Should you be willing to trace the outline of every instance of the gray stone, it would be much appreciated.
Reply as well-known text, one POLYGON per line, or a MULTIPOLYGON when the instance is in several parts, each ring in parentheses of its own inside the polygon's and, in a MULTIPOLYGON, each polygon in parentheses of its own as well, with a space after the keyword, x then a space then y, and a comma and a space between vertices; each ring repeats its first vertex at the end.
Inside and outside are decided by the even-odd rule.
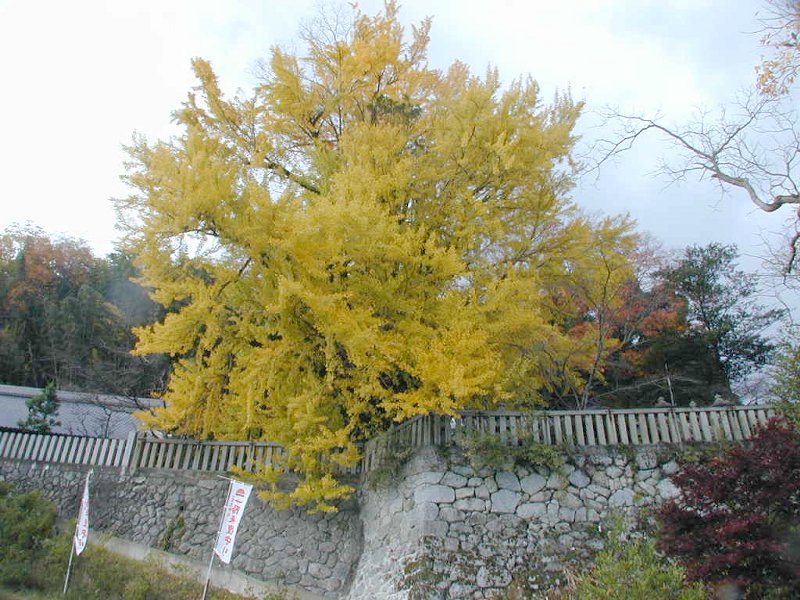
POLYGON ((521 491, 520 481, 515 473, 507 471, 500 471, 495 476, 495 480, 499 489, 504 489, 514 491, 521 491))
POLYGON ((580 498, 579 498, 573 494, 568 493, 559 498, 559 504, 563 507, 571 508, 576 509, 584 505, 580 498))
POLYGON ((634 491, 628 488, 623 488, 614 492, 609 498, 608 502, 610 507, 618 507, 633 506, 634 502, 634 491))
POLYGON ((505 489, 502 489, 491 495, 491 512, 496 513, 513 513, 521 500, 521 493, 505 489))
POLYGON ((607 469, 606 473, 609 479, 616 479, 620 478, 623 474, 623 470, 618 466, 612 466, 607 469))
POLYGON ((413 511, 413 519, 417 521, 428 521, 437 519, 439 515, 439 507, 434 502, 423 502, 416 505, 413 511))
POLYGON ((476 576, 476 582, 480 588, 487 588, 492 587, 503 588, 509 585, 512 579, 511 573, 505 569, 494 569, 490 570, 486 565, 480 567, 476 576))
POLYGON ((428 521, 423 523, 422 534, 426 536, 443 539, 447 537, 449 528, 447 523, 440 521, 428 521))
POLYGON ((322 565, 311 563, 308 568, 308 573, 318 579, 328 578, 331 574, 331 570, 327 567, 322 565))
POLYGON ((475 493, 475 489, 470 487, 463 487, 455 489, 455 495, 456 499, 459 499, 469 497, 473 497, 475 493))
POLYGON ((455 500, 455 493, 452 487, 441 485, 423 485, 414 490, 414 500, 418 503, 432 502, 439 503, 453 503, 455 500))
POLYGON ((593 493, 597 496, 601 496, 606 498, 610 495, 610 491, 608 487, 603 486, 594 484, 591 484, 587 489, 593 493))
POLYGON ((558 516, 559 520, 569 523, 575 522, 575 516, 576 512, 575 509, 563 507, 559 508, 558 516))
POLYGON ((473 470, 470 466, 466 465, 454 465, 451 467, 451 471, 468 478, 475 476, 473 470))
POLYGON ((453 506, 458 509, 464 511, 481 511, 485 510, 486 506, 485 500, 478 498, 465 498, 456 500, 453 506))
POLYGON ((564 477, 558 472, 554 471, 550 476, 547 481, 546 486, 548 489, 559 490, 563 489, 567 487, 567 483, 564 477))
POLYGON ((641 489, 641 494, 649 497, 653 497, 657 494, 655 486, 654 486, 648 482, 642 482, 637 485, 641 489))
POLYGON ((523 519, 531 519, 538 518, 546 514, 546 505, 542 503, 526 503, 518 506, 516 510, 516 514, 523 519))
POLYGON ((443 472, 428 471, 424 471, 408 477, 403 481, 404 485, 413 489, 426 484, 439 484, 445 475, 443 472))
POLYGON ((636 464, 640 470, 647 470, 654 469, 658 464, 658 459, 655 453, 651 451, 641 451, 636 454, 636 464))
POLYGON ((486 485, 482 484, 479 487, 475 488, 475 497, 483 499, 490 499, 490 492, 486 485))
POLYGON ((466 536, 470 535, 474 533, 474 529, 471 525, 461 522, 450 524, 449 530, 451 534, 457 535, 466 536))
POLYGON ((449 523, 456 522, 464 521, 465 517, 463 512, 451 506, 445 506, 440 509, 439 514, 439 518, 449 523))
POLYGON ((597 452, 589 456, 589 462, 592 464, 602 466, 608 466, 612 464, 613 460, 611 456, 605 451, 597 452))
POLYGON ((569 475, 568 479, 571 485, 572 485, 579 489, 588 486, 591 480, 586 474, 583 470, 575 470, 569 475))
POLYGON ((523 491, 528 494, 535 494, 545 487, 547 480, 542 476, 538 474, 531 474, 521 480, 520 485, 523 491))
POLYGON ((463 487, 467 485, 468 479, 462 475, 451 472, 447 472, 442 479, 441 482, 442 485, 446 485, 455 488, 459 488, 463 487))
POLYGON ((656 487, 658 494, 662 499, 667 500, 675 498, 680 495, 680 490, 673 484, 671 480, 667 479, 663 479, 658 483, 656 487))
POLYGON ((458 552, 460 543, 458 538, 448 537, 444 539, 443 545, 443 549, 448 552, 458 552))
POLYGON ((670 461, 661 466, 662 471, 666 476, 671 476, 678 472, 680 467, 676 461, 670 461))
POLYGON ((470 477, 467 484, 470 487, 476 487, 480 486, 483 482, 483 479, 479 477, 470 477))

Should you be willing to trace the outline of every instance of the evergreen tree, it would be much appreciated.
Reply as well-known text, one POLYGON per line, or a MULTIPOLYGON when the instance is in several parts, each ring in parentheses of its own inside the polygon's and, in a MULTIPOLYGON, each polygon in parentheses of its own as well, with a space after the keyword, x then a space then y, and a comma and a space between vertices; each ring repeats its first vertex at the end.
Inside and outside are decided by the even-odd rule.
POLYGON ((19 427, 31 430, 37 433, 49 433, 52 427, 61 425, 57 418, 59 407, 55 383, 50 382, 45 387, 41 393, 26 400, 26 405, 28 409, 28 415, 26 419, 18 423, 19 427))
POLYGON ((688 328, 684 331, 668 331, 654 343, 647 360, 655 368, 666 366, 685 383, 679 387, 679 395, 685 403, 691 400, 711 402, 716 394, 730 398, 732 394, 731 386, 767 363, 774 348, 764 331, 783 317, 785 310, 769 309, 757 302, 757 287, 755 276, 739 270, 736 263, 738 255, 736 247, 713 243, 704 247, 694 246, 688 247, 676 263, 661 273, 662 280, 674 287, 676 293, 686 301, 688 328))

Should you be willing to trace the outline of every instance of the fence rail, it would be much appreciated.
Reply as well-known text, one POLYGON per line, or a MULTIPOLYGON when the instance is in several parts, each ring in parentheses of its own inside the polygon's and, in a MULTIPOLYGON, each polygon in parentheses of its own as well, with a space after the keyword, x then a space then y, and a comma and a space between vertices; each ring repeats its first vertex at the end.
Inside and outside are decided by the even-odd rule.
POLYGON ((2 430, 0 434, 0 458, 36 461, 51 463, 118 467, 122 467, 129 462, 134 443, 134 435, 130 436, 126 439, 118 439, 57 434, 43 434, 13 430, 2 430))
POLYGON ((207 442, 179 439, 161 439, 149 437, 140 437, 131 465, 132 470, 144 468, 153 469, 205 471, 212 472, 229 472, 234 465, 251 472, 260 464, 275 464, 285 453, 280 445, 268 442, 241 442, 235 441, 207 442))
MULTIPOLYGON (((765 424, 775 413, 770 406, 758 406, 697 408, 522 412, 508 411, 466 411, 455 417, 436 415, 418 416, 367 442, 364 446, 361 465, 341 471, 350 474, 369 472, 381 464, 384 456, 398 447, 414 447, 447 444, 466 431, 495 435, 508 445, 519 445, 528 439, 545 444, 576 446, 599 446, 694 443, 744 440, 752 436, 756 426, 765 424)), ((259 465, 268 464, 276 465, 286 453, 277 443, 228 441, 208 442, 180 439, 164 439, 133 433, 125 440, 57 434, 43 434, 0 428, 0 458, 52 463, 116 467, 129 472, 145 469, 229 472, 234 465, 251 472, 259 465)))
POLYGON ((446 444, 465 432, 487 433, 496 436, 506 445, 520 445, 524 440, 553 445, 580 446, 603 446, 694 443, 700 442, 739 441, 751 437, 756 426, 765 424, 774 414, 772 407, 761 405, 699 408, 666 408, 523 412, 509 411, 464 411, 457 418, 434 415, 418 416, 393 428, 365 444, 361 468, 362 472, 368 472, 380 464, 384 454, 399 446, 407 447, 446 444))

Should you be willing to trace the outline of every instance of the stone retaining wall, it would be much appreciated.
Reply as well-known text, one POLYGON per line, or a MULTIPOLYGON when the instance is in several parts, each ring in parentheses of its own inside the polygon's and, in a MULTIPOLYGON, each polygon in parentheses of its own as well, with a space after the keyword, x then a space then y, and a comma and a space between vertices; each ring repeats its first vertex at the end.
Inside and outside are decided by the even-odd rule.
MULTIPOLYGON (((355 500, 338 512, 310 514, 300 509, 274 510, 254 495, 250 499, 239 529, 231 568, 287 589, 301 589, 325 597, 338 597, 348 590, 361 550, 361 525, 355 500)), ((205 474, 141 471, 132 476, 121 476, 116 469, 95 468, 92 489, 90 524, 92 528, 135 542, 185 555, 200 561, 209 560, 228 486, 227 480, 205 474)), ((0 478, 15 481, 22 490, 39 489, 57 505, 61 518, 76 518, 79 499, 87 467, 10 461, 0 461, 0 478)))
POLYGON ((677 465, 662 448, 643 447, 632 453, 605 449, 569 455, 566 464, 558 469, 517 467, 497 472, 474 469, 458 451, 429 448, 416 454, 402 469, 394 483, 372 490, 365 488, 360 497, 364 536, 364 549, 348 600, 397 600, 409 598, 494 598, 513 582, 528 593, 541 589, 548 574, 559 574, 566 559, 586 559, 602 546, 599 532, 613 510, 631 519, 643 508, 652 506, 677 493, 668 477, 677 470, 677 465))
MULTIPOLYGON (((335 514, 309 514, 300 509, 274 510, 253 495, 239 530, 232 568, 274 584, 331 598, 374 600, 493 598, 513 583, 530 593, 547 584, 544 580, 558 576, 566 560, 584 560, 601 547, 599 531, 614 510, 629 518, 677 493, 669 478, 678 468, 667 449, 655 447, 602 448, 571 452, 561 468, 515 466, 499 471, 474 468, 457 447, 422 447, 384 482, 362 485, 358 495, 335 514)), ((196 472, 139 471, 134 475, 120 475, 117 470, 95 468, 91 527, 126 539, 202 560, 208 560, 227 488, 227 480, 196 472)), ((74 518, 86 467, 76 467, 0 460, 0 478, 18 481, 23 489, 40 489, 57 504, 62 517, 74 518)))

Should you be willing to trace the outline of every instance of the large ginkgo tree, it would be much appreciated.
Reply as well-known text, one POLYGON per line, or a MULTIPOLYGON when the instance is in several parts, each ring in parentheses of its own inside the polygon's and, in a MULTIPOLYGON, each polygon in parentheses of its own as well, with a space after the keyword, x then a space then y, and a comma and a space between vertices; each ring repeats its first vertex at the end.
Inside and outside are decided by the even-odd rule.
POLYGON ((272 484, 286 471, 299 474, 295 488, 270 487, 262 493, 272 500, 329 509, 352 490, 335 477, 338 468, 359 461, 359 443, 395 422, 431 412, 449 414, 466 407, 533 405, 545 393, 590 370, 599 378, 597 329, 566 282, 580 280, 583 293, 614 288, 630 274, 625 257, 635 238, 623 219, 588 220, 571 204, 573 128, 582 106, 563 94, 544 106, 536 82, 525 78, 503 86, 495 69, 477 77, 458 61, 444 72, 429 67, 426 57, 430 23, 426 20, 406 36, 392 1, 381 14, 372 17, 357 11, 343 32, 329 26, 305 32, 302 57, 274 48, 257 87, 249 94, 226 99, 208 62, 198 59, 192 63, 199 83, 175 117, 183 132, 178 137, 152 144, 138 138, 129 149, 131 160, 127 177, 136 192, 118 203, 122 227, 154 298, 169 311, 163 320, 139 331, 138 353, 170 353, 174 364, 163 410, 148 418, 153 427, 198 438, 270 440, 282 443, 287 453, 281 464, 263 469, 262 478, 272 484), (615 268, 595 269, 600 255, 615 268), (578 318, 590 325, 575 329, 578 318))

